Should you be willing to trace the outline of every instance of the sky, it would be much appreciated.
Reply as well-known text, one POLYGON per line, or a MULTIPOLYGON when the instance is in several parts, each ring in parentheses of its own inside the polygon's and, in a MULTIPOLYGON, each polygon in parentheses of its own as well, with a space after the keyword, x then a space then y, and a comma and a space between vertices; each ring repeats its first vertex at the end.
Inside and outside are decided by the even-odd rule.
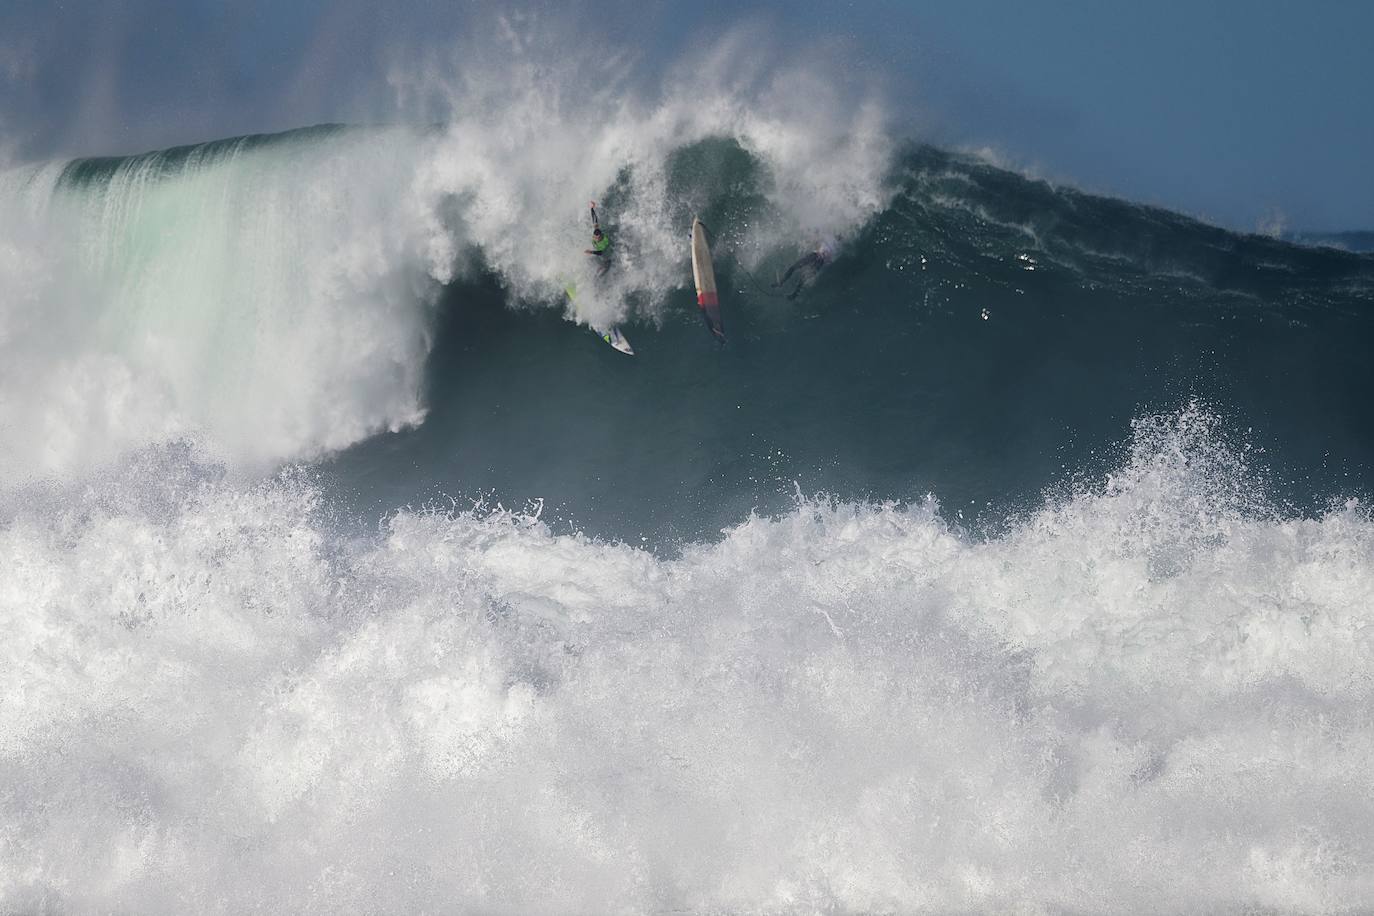
MULTIPOLYGON (((838 48, 855 72, 879 85, 904 133, 938 145, 987 151, 1009 166, 1089 190, 1156 204, 1239 229, 1274 228, 1333 230, 1374 228, 1374 100, 1374 3, 1330 0, 1158 0, 1148 3, 1059 0, 1037 4, 989 0, 890 0, 682 3, 567 0, 518 4, 526 9, 572 9, 605 42, 666 63, 722 30, 744 21, 797 57, 838 48)), ((491 22, 491 11, 515 6, 459 0, 286 0, 4 0, 0 5, 0 155, 9 160, 120 153, 330 121, 401 119, 387 75, 396 67, 447 47, 491 22)))

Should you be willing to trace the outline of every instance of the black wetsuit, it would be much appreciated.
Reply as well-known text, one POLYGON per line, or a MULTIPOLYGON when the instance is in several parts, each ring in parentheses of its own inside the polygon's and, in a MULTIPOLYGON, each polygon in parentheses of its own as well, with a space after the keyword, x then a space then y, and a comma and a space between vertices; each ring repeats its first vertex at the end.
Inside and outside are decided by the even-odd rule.
POLYGON ((778 285, 785 284, 794 273, 799 270, 806 270, 806 277, 813 277, 826 264, 826 258, 818 251, 813 251, 804 256, 788 268, 779 281, 778 285))
POLYGON ((801 278, 792 293, 788 295, 788 299, 795 299, 803 287, 808 285, 816 279, 820 271, 828 262, 829 258, 819 250, 810 252, 799 259, 791 265, 774 286, 784 286, 795 272, 801 271, 801 278))

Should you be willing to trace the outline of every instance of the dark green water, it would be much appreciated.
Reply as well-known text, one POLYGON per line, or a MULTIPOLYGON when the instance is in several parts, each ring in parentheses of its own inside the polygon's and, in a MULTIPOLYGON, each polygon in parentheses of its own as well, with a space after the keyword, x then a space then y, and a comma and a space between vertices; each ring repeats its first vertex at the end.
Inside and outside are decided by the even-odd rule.
MULTIPOLYGON (((718 199, 703 214, 721 237, 715 254, 730 344, 717 348, 700 326, 690 289, 671 294, 663 324, 632 323, 624 327, 638 354, 626 359, 550 310, 512 309, 495 278, 448 289, 428 370, 429 419, 416 430, 376 438, 339 456, 327 467, 366 515, 404 504, 485 498, 512 507, 541 498, 550 517, 602 536, 666 543, 705 536, 748 515, 790 507, 797 490, 851 499, 908 501, 936 493, 945 512, 971 525, 991 525, 1041 501, 1043 490, 1116 462, 1133 418, 1200 401, 1223 419, 1224 434, 1253 451, 1275 502, 1305 509, 1370 491, 1374 473, 1374 366, 1374 257, 1229 233, 1170 213, 1057 188, 931 149, 919 147, 901 158, 895 199, 793 303, 762 285, 801 251, 771 251, 749 272, 731 252, 732 225, 760 217, 761 204, 748 193, 718 199)), ((714 145, 686 153, 679 180, 747 188, 756 178, 744 153, 714 145)))

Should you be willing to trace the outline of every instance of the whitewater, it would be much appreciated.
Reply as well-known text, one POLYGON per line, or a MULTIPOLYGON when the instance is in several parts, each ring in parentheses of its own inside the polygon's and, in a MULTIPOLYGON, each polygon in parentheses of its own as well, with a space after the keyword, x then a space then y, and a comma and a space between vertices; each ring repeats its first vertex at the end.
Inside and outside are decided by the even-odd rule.
POLYGON ((1356 504, 1307 519, 1272 517, 1236 492, 1239 457, 1214 448, 1205 418, 1190 414, 1140 425, 1132 460, 1105 485, 1033 513, 1000 538, 972 539, 942 519, 933 500, 906 506, 808 502, 780 518, 752 518, 673 559, 577 535, 556 535, 530 514, 396 512, 375 538, 340 539, 310 481, 288 476, 241 489, 188 472, 181 454, 83 498, 56 494, 6 514, 3 613, 3 898, 9 911, 287 911, 716 912, 1111 911, 1354 911, 1371 892, 1370 594, 1374 592, 1374 524, 1356 504))
POLYGON ((615 56, 558 55, 516 29, 457 76, 395 86, 442 102, 428 126, 320 126, 135 155, 11 166, 0 182, 0 912, 461 912, 466 913, 1363 912, 1374 893, 1374 518, 1370 517, 1374 257, 1233 233, 1179 215, 1080 192, 908 140, 867 87, 753 55, 740 35, 679 66, 721 76, 698 96, 634 90, 634 68, 615 56), (714 227, 728 346, 716 347, 696 317, 685 243, 693 213, 714 227), (586 275, 586 200, 597 198, 616 245, 615 270, 573 309, 561 289, 586 275), (798 254, 833 234, 841 254, 793 303, 768 285, 798 254), (586 330, 619 321, 640 354, 629 361, 586 330))

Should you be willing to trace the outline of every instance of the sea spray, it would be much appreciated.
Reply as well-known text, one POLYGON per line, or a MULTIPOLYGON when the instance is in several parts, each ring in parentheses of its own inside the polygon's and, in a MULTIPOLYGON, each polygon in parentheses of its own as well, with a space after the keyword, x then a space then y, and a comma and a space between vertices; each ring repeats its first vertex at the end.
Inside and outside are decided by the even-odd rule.
MULTIPOLYGON (((444 124, 427 129, 318 127, 269 136, 238 138, 119 159, 89 159, 11 171, 0 182, 0 384, 0 427, 13 430, 0 447, 0 460, 23 478, 79 473, 146 445, 193 441, 210 457, 252 474, 336 451, 376 434, 418 424, 428 407, 422 381, 441 288, 457 280, 496 276, 515 304, 553 306, 579 322, 603 327, 629 317, 661 320, 671 292, 684 285, 682 240, 693 212, 713 213, 736 195, 713 168, 717 151, 751 164, 756 180, 728 228, 732 245, 755 252, 819 229, 852 234, 884 205, 891 147, 878 101, 800 85, 795 69, 763 67, 751 81, 715 81, 694 95, 666 86, 631 92, 623 77, 589 93, 566 93, 563 86, 588 63, 586 50, 566 48, 566 38, 520 36, 508 29, 504 41, 458 60, 438 83, 448 103, 444 124), (598 196, 614 240, 615 269, 598 284, 587 275, 585 206, 598 196), (574 309, 561 293, 571 281, 584 287, 574 309), (497 53, 502 67, 482 66, 497 53)), ((739 50, 736 35, 710 53, 739 50)))
POLYGON ((887 911, 1031 908, 1125 912, 1209 909, 1350 910, 1374 891, 1365 773, 1374 765, 1369 610, 1374 587, 1374 522, 1357 503, 1304 519, 1275 512, 1205 411, 1142 420, 1125 463, 988 538, 973 538, 948 525, 930 499, 904 506, 812 500, 777 518, 754 517, 674 558, 549 529, 535 517, 509 513, 395 513, 374 538, 341 532, 315 486, 301 474, 246 487, 180 455, 148 453, 98 490, 33 492, 8 510, 0 536, 0 617, 8 662, 0 670, 0 907, 115 908, 147 912, 499 910, 887 911))
POLYGON ((5 219, 6 241, 30 253, 18 259, 24 269, 0 278, 20 295, 7 296, 0 422, 12 431, 0 448, 5 465, 22 480, 37 475, 66 475, 100 465, 146 445, 186 439, 243 469, 259 471, 285 458, 340 448, 380 429, 397 428, 424 416, 420 385, 435 286, 408 253, 415 246, 404 194, 416 145, 409 131, 316 131, 282 137, 246 139, 119 160, 87 160, 38 173, 3 205, 24 220, 5 219))

